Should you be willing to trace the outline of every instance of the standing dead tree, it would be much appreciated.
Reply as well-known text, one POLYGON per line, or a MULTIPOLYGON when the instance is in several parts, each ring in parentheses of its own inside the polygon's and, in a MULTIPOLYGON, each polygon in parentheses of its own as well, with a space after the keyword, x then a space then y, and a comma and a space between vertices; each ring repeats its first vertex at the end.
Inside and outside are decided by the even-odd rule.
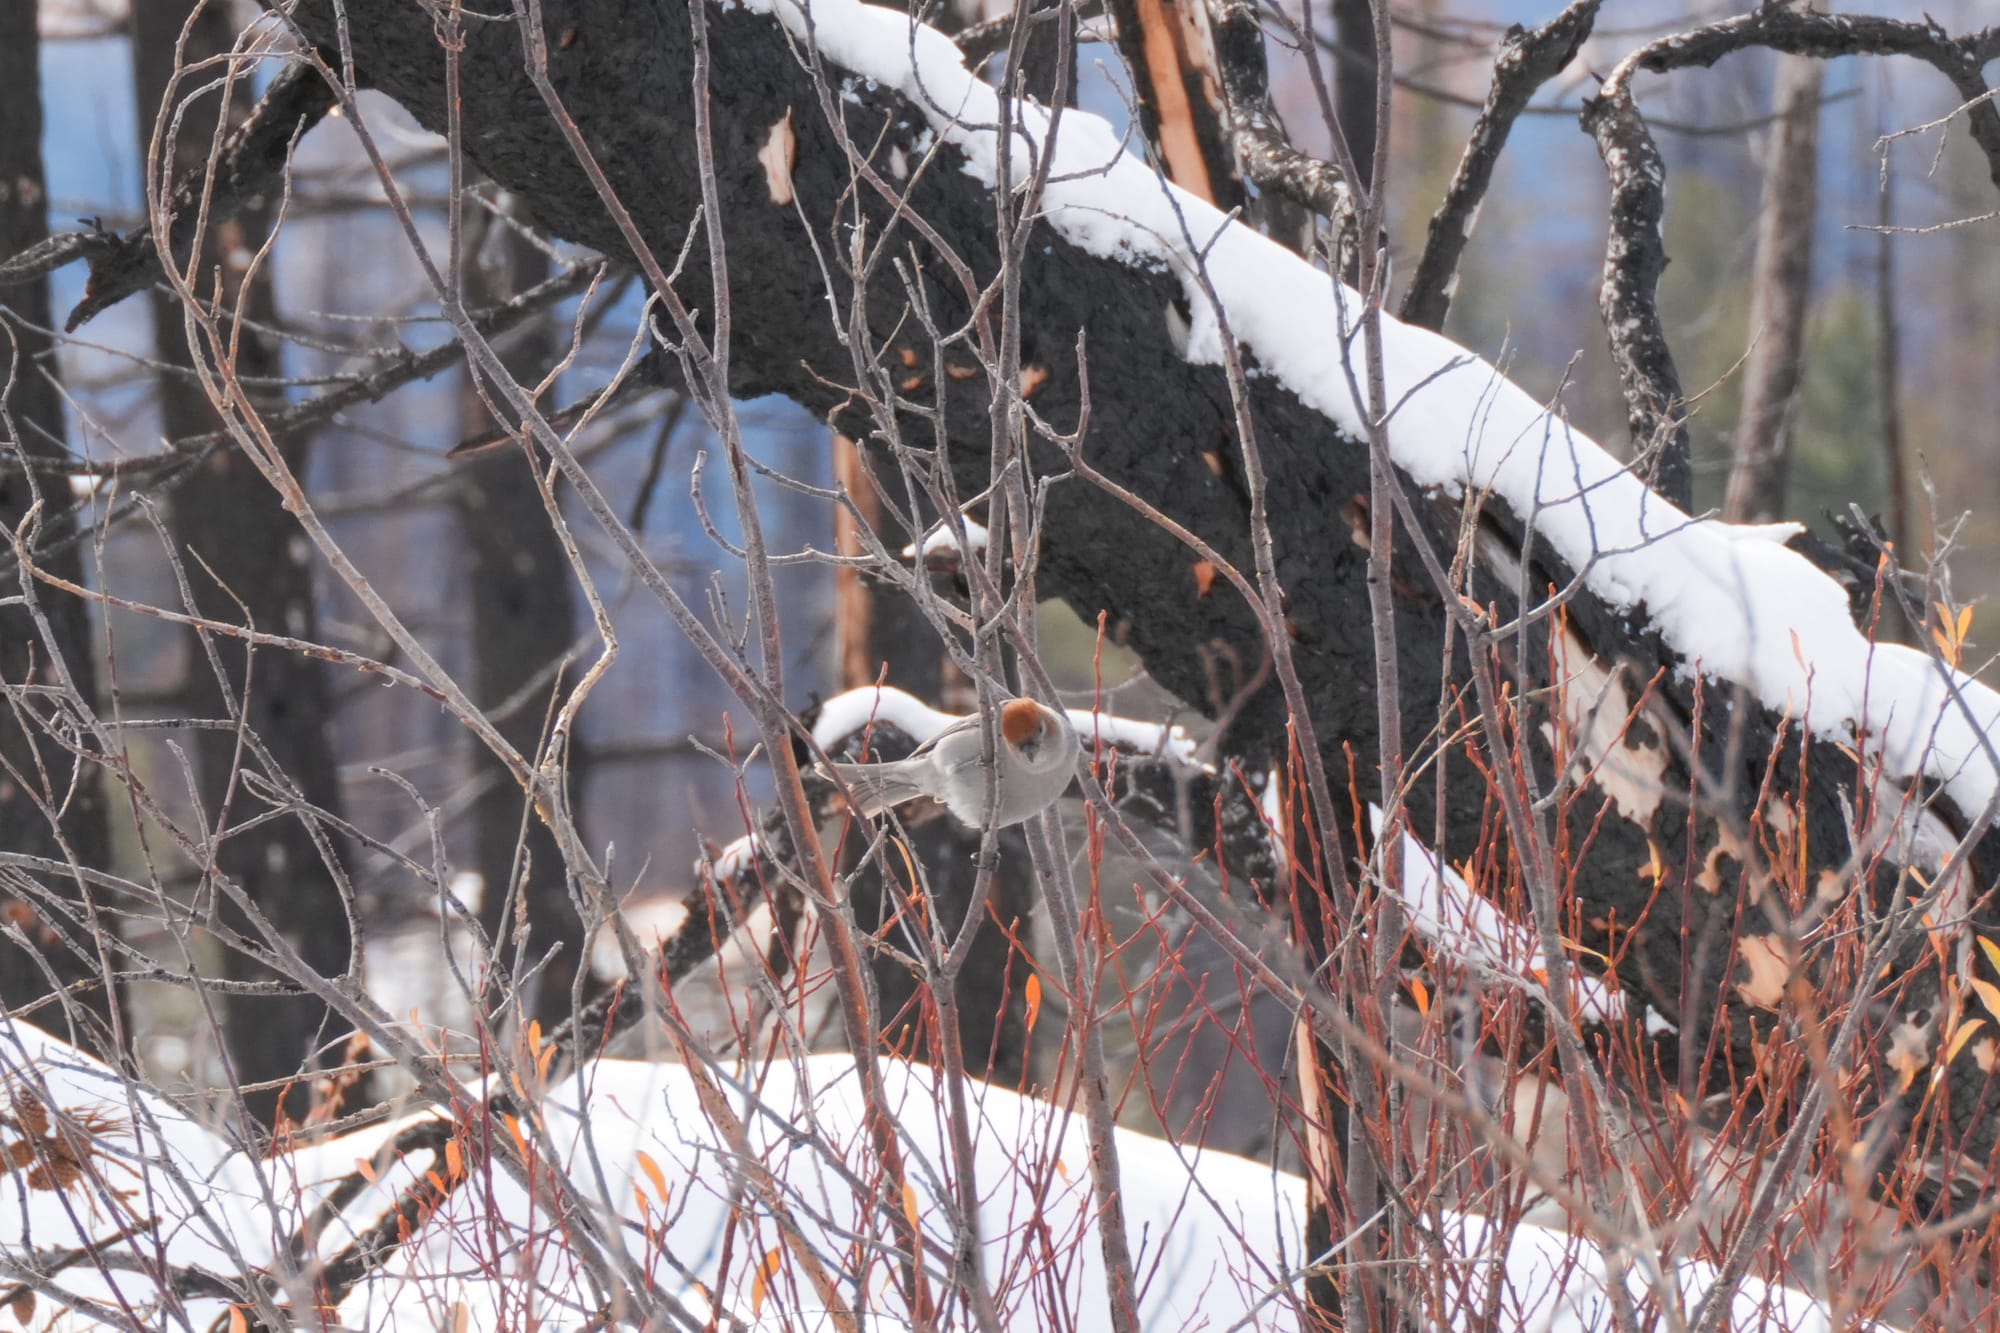
POLYGON ((1803 56, 1781 56, 1773 103, 1778 121, 1769 146, 1752 283, 1751 335, 1754 341, 1746 363, 1743 409, 1731 442, 1735 457, 1724 508, 1727 516, 1736 521, 1771 521, 1781 515, 1791 436, 1802 367, 1817 208, 1818 104, 1822 83, 1820 62, 1803 56))
MULTIPOLYGON (((214 871, 236 879, 247 897, 318 971, 334 977, 347 971, 353 955, 342 892, 348 868, 335 751, 326 743, 334 720, 332 692, 322 662, 191 632, 182 713, 217 723, 193 737, 214 871)), ((177 288, 161 284, 150 292, 156 346, 161 349, 160 398, 167 437, 189 440, 214 421, 198 367, 205 350, 188 336, 182 296, 239 310, 244 317, 229 349, 237 373, 254 386, 277 386, 283 370, 270 282, 254 257, 268 248, 279 201, 272 190, 245 199, 231 217, 208 227, 176 226, 175 186, 201 177, 212 143, 246 125, 253 103, 253 65, 235 52, 237 27, 223 8, 189 2, 144 6, 133 14, 139 142, 158 145, 145 159, 158 165, 147 192, 157 198, 155 235, 169 238, 177 288)), ((189 569, 188 601, 197 615, 270 627, 310 641, 319 637, 313 570, 300 530, 268 483, 234 450, 219 450, 191 469, 169 498, 169 531, 189 569)), ((319 1002, 274 978, 270 970, 233 949, 224 955, 228 978, 285 993, 231 995, 224 1031, 231 1070, 259 1121, 270 1123, 281 1108, 296 1119, 308 1106, 307 1084, 294 1082, 307 1056, 318 1069, 336 1064, 346 1032, 319 1002)), ((295 471, 307 467, 309 431, 285 435, 281 446, 295 471)), ((246 922, 232 913, 231 930, 246 931, 246 922)))
MULTIPOLYGON (((41 999, 41 1021, 57 1032, 69 1029, 76 1014, 110 1016, 113 998, 98 977, 97 909, 84 870, 103 864, 110 836, 98 775, 72 751, 89 722, 66 709, 67 697, 95 700, 95 652, 85 607, 63 598, 44 602, 32 581, 21 582, 18 562, 8 561, 15 574, 0 597, 0 678, 7 690, 0 716, 0 849, 23 859, 0 870, 0 913, 7 915, 6 938, 0 942, 0 1002, 13 1009, 41 999), (83 1007, 67 1013, 47 1001, 52 989, 83 1007)), ((53 475, 36 476, 20 463, 61 458, 65 410, 53 357, 48 282, 38 274, 0 289, 0 355, 0 459, 17 464, 0 475, 0 521, 10 542, 59 542, 70 537, 68 486, 53 475)), ((0 245, 10 256, 48 244, 48 205, 40 139, 42 116, 35 7, 12 5, 0 19, 0 121, 10 128, 0 139, 0 245)), ((52 568, 73 579, 82 575, 81 555, 74 550, 52 558, 52 568)))

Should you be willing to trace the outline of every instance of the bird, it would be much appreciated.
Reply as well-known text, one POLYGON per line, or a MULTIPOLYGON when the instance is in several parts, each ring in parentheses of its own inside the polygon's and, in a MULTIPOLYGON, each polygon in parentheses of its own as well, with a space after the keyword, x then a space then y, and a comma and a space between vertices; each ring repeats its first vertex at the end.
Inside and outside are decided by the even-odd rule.
MULTIPOLYGON (((988 805, 980 716, 975 714, 958 718, 901 760, 873 763, 829 763, 826 768, 847 790, 852 808, 867 818, 922 796, 938 800, 961 824, 982 828, 988 805)), ((1037 701, 1016 698, 1001 706, 994 763, 1000 788, 993 826, 1006 827, 1024 822, 1051 806, 1069 788, 1081 747, 1075 730, 1061 713, 1037 701)))

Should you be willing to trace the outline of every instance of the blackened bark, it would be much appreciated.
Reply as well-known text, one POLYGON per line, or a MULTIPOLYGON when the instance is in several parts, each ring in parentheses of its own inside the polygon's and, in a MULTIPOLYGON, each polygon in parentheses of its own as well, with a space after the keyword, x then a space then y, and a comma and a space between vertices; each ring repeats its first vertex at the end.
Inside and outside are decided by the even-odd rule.
MULTIPOLYGON (((341 798, 332 733, 332 697, 321 663, 223 638, 191 646, 183 706, 190 716, 235 720, 258 745, 241 745, 234 731, 199 730, 193 737, 202 801, 215 847, 213 871, 233 880, 316 972, 333 978, 348 971, 352 950, 342 868, 343 838, 316 814, 340 815, 341 798), (236 830, 272 808, 245 776, 250 773, 301 802, 298 811, 236 830)), ((307 540, 262 475, 233 445, 213 451, 172 494, 169 515, 173 538, 207 568, 189 562, 195 611, 207 617, 313 641, 318 636, 315 590, 307 540)), ((132 40, 140 142, 150 143, 158 125, 179 136, 161 147, 178 181, 200 171, 218 130, 220 64, 174 85, 177 69, 227 55, 237 36, 226 5, 201 4, 182 51, 176 47, 197 7, 193 0, 163 0, 134 7, 132 40)), ((230 995, 223 1034, 232 1074, 241 1084, 268 1083, 338 1062, 348 1026, 315 997, 230 995)), ((283 373, 281 350, 261 329, 274 326, 275 309, 267 283, 243 284, 248 262, 267 237, 272 207, 263 197, 252 197, 201 236, 195 290, 242 307, 252 321, 241 328, 235 371, 247 384, 270 383, 283 373)), ((190 370, 193 355, 179 300, 157 288, 151 297, 154 338, 165 369, 159 377, 162 420, 169 439, 187 439, 216 428, 218 415, 190 370)), ((245 1093, 246 1106, 261 1122, 302 1115, 310 1103, 309 1086, 245 1093)), ((244 67, 230 89, 224 125, 238 125, 251 107, 249 69, 244 67)), ((267 980, 272 973, 239 950, 228 950, 222 970, 234 980, 267 980)), ((280 445, 294 474, 304 474, 308 435, 292 431, 280 445)), ((194 243, 194 231, 177 215, 170 234, 194 243)), ((249 933, 235 908, 224 905, 224 924, 249 933)))
POLYGON ((1031 25, 1019 62, 1022 88, 1029 96, 1046 104, 1054 103, 1061 89, 1061 100, 1066 104, 1074 104, 1077 85, 1076 11, 1067 0, 1041 0, 1031 8, 1043 21, 1031 25))
MULTIPOLYGON (((1734 1086, 1777 1019, 1748 999, 1742 937, 1781 935, 1786 907, 1771 888, 1774 869, 1840 870, 1849 852, 1840 793, 1861 785, 1852 756, 1681 663, 1634 610, 1608 606, 1582 593, 1559 621, 1536 619, 1506 645, 1508 725, 1544 776, 1560 772, 1542 730, 1561 731, 1550 629, 1652 710, 1623 735, 1621 751, 1654 766, 1661 802, 1621 811, 1597 782, 1575 784, 1546 814, 1569 868, 1574 916, 1562 928, 1598 966, 1608 961, 1636 1013, 1652 1008, 1683 1027, 1683 1043, 1663 1042, 1662 1062, 1696 1089, 1734 1086), (1780 834, 1761 797, 1768 790, 1800 798, 1780 834)), ((804 229, 844 236, 857 204, 920 282, 940 327, 958 327, 977 299, 936 256, 940 240, 984 282, 996 271, 991 199, 954 156, 909 184, 904 214, 854 182, 839 139, 816 111, 822 102, 775 22, 736 7, 709 7, 714 162, 735 287, 730 389, 739 397, 781 391, 864 438, 872 427, 841 388, 854 363, 829 320, 825 277, 804 229), (798 134, 793 206, 773 207, 757 151, 788 112, 798 134)), ((1039 222, 1021 283, 1024 363, 1045 369, 1033 406, 1058 429, 1073 429, 1081 406, 1074 356, 1080 335, 1090 358, 1091 464, 1202 536, 1239 567, 1251 566, 1247 497, 1230 472, 1235 417, 1222 371, 1190 363, 1175 349, 1167 313, 1183 295, 1176 279, 1085 252, 1039 222)), ((1256 376, 1246 390, 1271 486, 1268 518, 1302 685, 1332 774, 1348 774, 1347 753, 1378 753, 1365 559, 1340 523, 1369 488, 1369 452, 1271 377, 1256 376)), ((565 106, 656 254, 678 256, 700 211, 700 164, 693 132, 691 41, 679 6, 549 0, 551 78, 565 106)), ((1075 480, 1048 490, 1039 587, 1092 619, 1102 610, 1167 689, 1218 712, 1209 669, 1218 652, 1260 661, 1257 625, 1235 597, 1205 594, 1188 551, 1155 525, 1075 480)), ((1465 698, 1466 654, 1444 652, 1444 607, 1416 557, 1416 540, 1450 551, 1457 522, 1419 502, 1395 552, 1402 753, 1435 761, 1407 799, 1413 828, 1439 831, 1447 859, 1500 855, 1490 771, 1456 750, 1437 754, 1437 699, 1465 698)), ((548 230, 616 254, 624 243, 521 70, 519 38, 501 23, 471 25, 459 67, 469 149, 483 170, 519 191, 548 230)), ((444 65, 427 15, 390 0, 345 0, 346 30, 372 79, 432 128, 443 128, 444 65)), ((1574 574, 1497 502, 1469 596, 1503 618, 1574 574)), ((1924 943, 1906 938, 1886 965, 1894 981, 1866 994, 1874 1059, 1886 1049, 1886 1027, 1906 1016, 1921 1027, 1948 1010, 1924 943)), ((884 90, 853 84, 832 99, 862 152, 917 154, 932 134, 920 110, 884 90)), ((946 381, 943 424, 961 493, 977 493, 989 479, 990 415, 981 381, 946 381)), ((1951 1145, 1979 1160, 1995 1145, 1999 1097, 1967 1048, 1949 1067, 1951 1145)), ((883 282, 861 304, 867 334, 891 354, 913 345, 903 288, 883 282)), ((1287 721, 1276 689, 1246 700, 1231 729, 1247 749, 1284 753, 1287 721)), ((1916 1111, 1929 1080, 1898 1087, 1892 1077, 1862 1088, 1890 1118, 1916 1111)), ((681 277, 689 306, 706 307, 711 279, 698 236, 681 277)), ((1798 975, 1821 981, 1838 941, 1816 937, 1798 949, 1798 975)), ((296 12, 316 41, 336 33, 332 0, 313 0, 296 12)), ((1893 876, 1862 874, 1854 886, 1877 910, 1888 905, 1893 876)), ((1036 441, 1031 464, 1046 476, 1067 467, 1061 451, 1036 441)), ((1989 838, 1972 861, 1976 883, 1991 883, 1997 865, 1989 838)), ((1995 904, 1973 903, 1972 927, 1995 934, 1995 904)), ((1374 779, 1358 764, 1356 797, 1374 799, 1374 779)), ((909 439, 929 440, 931 422, 910 421, 909 439)), ((832 309, 850 308, 838 274, 832 309)))
POLYGON ((1996 106, 1982 70, 2000 53, 2000 26, 1955 38, 1933 19, 1914 22, 1863 14, 1838 14, 1779 4, 1765 4, 1704 27, 1656 40, 1620 62, 1653 72, 1709 66, 1727 54, 1755 46, 1822 59, 1851 55, 1902 55, 1927 63, 1949 82, 1961 100, 1970 137, 1986 157, 1991 181, 2000 187, 2000 106, 1996 106))
MULTIPOLYGON (((84 602, 36 585, 17 571, 1 589, 0 643, 0 848, 84 867, 102 867, 109 849, 103 790, 96 765, 78 760, 70 747, 86 741, 59 687, 63 670, 87 707, 97 706, 92 623, 84 602), (47 618, 48 639, 20 600, 25 593, 47 618)), ((0 1008, 15 1011, 68 986, 78 1011, 53 1003, 30 1011, 34 1023, 91 1049, 105 1049, 98 1035, 72 1023, 80 1015, 109 1016, 115 998, 99 979, 101 953, 91 936, 101 923, 83 878, 9 871, 0 880, 0 1008), (27 948, 10 938, 17 928, 27 948)), ((47 281, 40 277, 0 290, 0 294, 0 542, 11 543, 37 498, 24 464, 27 459, 60 459, 66 455, 64 406, 57 386, 47 281)), ((43 117, 35 4, 24 1, 0 6, 0 255, 29 250, 48 236, 48 221, 41 145, 43 117)), ((71 497, 60 477, 39 477, 46 508, 40 543, 57 545, 72 526, 60 517, 71 497)), ((82 582, 81 553, 62 548, 42 560, 58 577, 82 582)))
MULTIPOLYGON (((234 220, 244 209, 267 216, 275 204, 294 143, 325 116, 335 101, 326 83, 309 67, 301 64, 282 71, 252 109, 234 119, 218 163, 206 211, 207 224, 212 227, 234 220)), ((150 226, 123 236, 89 234, 77 236, 78 251, 89 259, 91 276, 83 298, 67 317, 66 328, 73 331, 105 309, 161 280, 159 254, 150 226)), ((192 243, 204 211, 199 204, 209 180, 205 172, 176 178, 170 248, 183 255, 192 243)), ((150 15, 146 28, 151 40, 174 38, 150 15)), ((154 59, 158 52, 137 52, 138 30, 134 25, 135 60, 154 59)), ((162 13, 184 15, 185 5, 169 0, 162 13)), ((141 104, 142 128, 159 108, 141 104)), ((220 19, 204 21, 228 26, 220 19)))
MULTIPOLYGON (((1352 244, 1357 223, 1356 192, 1335 164, 1298 151, 1284 130, 1271 103, 1263 31, 1254 0, 1207 0, 1206 9, 1218 80, 1222 90, 1235 164, 1262 193, 1259 200, 1281 197, 1331 220, 1344 251, 1349 272, 1359 259, 1352 244)), ((1273 226, 1274 233, 1291 229, 1273 226)))
MULTIPOLYGON (((575 596, 568 563, 525 454, 510 446, 459 463, 454 496, 471 584, 473 701, 491 714, 502 737, 533 761, 561 680, 559 666, 575 641, 575 596)), ((474 844, 473 865, 486 882, 480 916, 503 975, 516 958, 541 969, 524 1012, 550 1032, 568 1014, 581 957, 583 925, 570 891, 559 844, 545 823, 528 810, 525 795, 504 764, 484 746, 474 746, 474 765, 487 787, 468 811, 474 844)), ((512 227, 502 225, 480 245, 475 240, 465 276, 467 301, 477 307, 493 304, 548 278, 547 254, 512 227)), ((557 356, 549 319, 529 320, 497 347, 519 381, 536 384, 557 356)), ((461 394, 461 427, 469 436, 495 425, 476 387, 468 380, 461 394)), ((588 747, 572 736, 566 765, 573 794, 584 791, 588 773, 588 747)))
POLYGON ((1055 101, 1057 89, 1064 89, 1064 104, 1073 104, 1077 82, 1076 20, 1079 7, 1068 0, 1037 0, 1027 8, 1025 32, 1018 32, 1021 23, 1013 11, 965 26, 966 6, 944 6, 941 10, 917 0, 904 5, 916 18, 953 37, 971 68, 981 67, 1019 45, 1018 55, 1014 57, 1014 88, 1047 105, 1055 101))
POLYGON ((1581 121, 1596 143, 1610 182, 1609 229, 1599 297, 1600 312, 1626 401, 1634 467, 1661 495, 1688 512, 1693 510, 1693 474, 1686 399, 1658 307, 1657 286, 1668 261, 1664 244, 1665 168, 1653 138, 1625 85, 1608 85, 1603 95, 1586 103, 1581 121))
POLYGON ((1866 15, 1827 14, 1781 4, 1766 4, 1712 24, 1658 39, 1622 58, 1584 110, 1583 125, 1595 140, 1612 185, 1610 227, 1600 305, 1627 402, 1634 443, 1643 471, 1661 492, 1685 509, 1691 508, 1692 470, 1685 419, 1686 403, 1658 313, 1654 290, 1667 260, 1660 234, 1664 205, 1665 167, 1631 92, 1635 71, 1663 72, 1711 65, 1729 53, 1757 47, 1818 59, 1857 54, 1910 56, 1935 68, 1959 94, 1970 137, 1987 158, 1991 180, 2000 186, 2000 116, 1982 72, 2000 41, 1995 28, 1954 38, 1933 19, 1918 23, 1866 15))
MULTIPOLYGON (((333 107, 334 97, 326 82, 303 63, 280 72, 249 116, 231 130, 219 155, 211 186, 207 171, 175 182, 171 248, 184 253, 203 219, 211 226, 230 220, 244 207, 267 208, 281 186, 293 145, 333 107), (205 211, 199 206, 205 189, 208 197, 205 211)), ((65 330, 73 331, 109 307, 159 281, 162 275, 152 229, 143 225, 124 235, 97 229, 60 233, 0 258, 0 286, 37 277, 82 258, 88 262, 91 274, 83 297, 66 317, 65 330)))

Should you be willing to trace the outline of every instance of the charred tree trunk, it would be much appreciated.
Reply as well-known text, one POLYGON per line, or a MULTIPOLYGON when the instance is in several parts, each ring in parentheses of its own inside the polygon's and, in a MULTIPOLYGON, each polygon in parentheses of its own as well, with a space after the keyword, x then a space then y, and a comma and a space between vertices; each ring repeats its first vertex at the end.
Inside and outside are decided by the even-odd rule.
MULTIPOLYGON (((527 457, 512 446, 461 463, 454 496, 470 574, 474 702, 491 711, 500 734, 524 756, 537 755, 575 633, 575 594, 568 565, 527 457)), ((495 971, 504 976, 517 963, 541 967, 523 1012, 549 1030, 569 1014, 582 957, 583 927, 555 835, 527 807, 523 792, 503 764, 484 746, 474 746, 474 765, 487 787, 470 809, 476 869, 485 881, 480 920, 494 946, 495 971)), ((504 299, 547 278, 548 256, 512 226, 497 222, 464 274, 468 302, 482 306, 504 299)), ((555 360, 556 350, 547 319, 529 321, 499 349, 519 381, 534 385, 555 360)), ((462 391, 461 425, 468 435, 482 434, 494 425, 486 400, 469 380, 462 391)), ((581 793, 587 778, 587 748, 572 736, 566 765, 572 792, 581 793)))
MULTIPOLYGON (((91 618, 83 601, 43 588, 18 569, 0 589, 0 852, 33 859, 0 867, 0 1006, 88 1048, 106 1049, 105 1041, 74 1021, 81 1016, 109 1019, 116 999, 102 973, 109 956, 94 936, 113 927, 99 913, 84 879, 64 868, 104 866, 110 849, 99 770, 74 750, 89 741, 67 698, 88 709, 98 704, 91 618), (27 1008, 61 988, 65 1000, 27 1008)), ((58 387, 47 280, 37 277, 0 293, 0 542, 22 537, 59 546, 39 562, 56 576, 78 583, 84 578, 80 550, 59 543, 74 526, 64 515, 73 499, 60 473, 29 474, 28 465, 66 458, 64 406, 58 387), (42 506, 40 533, 22 527, 39 498, 42 506)), ((18 254, 48 236, 36 4, 21 0, 0 8, 0 253, 18 254)))
MULTIPOLYGON (((231 879, 315 971, 330 978, 347 974, 352 958, 344 838, 321 814, 339 818, 342 803, 332 731, 333 699, 322 665, 307 658, 215 636, 191 645, 183 708, 191 716, 232 721, 238 729, 195 732, 200 793, 215 851, 212 872, 231 879), (297 799, 298 810, 239 829, 272 809, 264 786, 297 799)), ((215 450, 172 495, 169 528, 188 555, 195 612, 205 617, 315 641, 318 620, 309 544, 259 470, 232 446, 215 450)), ((171 183, 202 171, 215 133, 239 122, 252 103, 249 66, 219 83, 237 34, 227 5, 164 0, 134 6, 132 35, 140 143, 160 137, 166 175, 159 197, 171 197, 171 183)), ((347 1028, 318 998, 299 993, 277 997, 231 995, 223 1036, 232 1075, 241 1084, 273 1084, 338 1064, 347 1028)), ((245 284, 247 265, 267 238, 274 201, 260 198, 205 233, 192 270, 199 296, 245 312, 234 370, 251 392, 282 377, 281 350, 264 330, 274 327, 275 306, 267 283, 245 284)), ((160 399, 165 432, 177 440, 215 429, 219 417, 191 370, 193 353, 179 300, 156 287, 151 297, 155 342, 161 362, 160 399)), ((308 1086, 245 1092, 248 1109, 263 1123, 302 1115, 311 1101, 308 1086)), ((234 981, 269 981, 273 973, 239 949, 227 949, 222 970, 234 981)), ((279 442, 293 473, 303 476, 309 441, 296 433, 279 442)), ((246 930, 243 918, 221 895, 227 928, 246 930)))

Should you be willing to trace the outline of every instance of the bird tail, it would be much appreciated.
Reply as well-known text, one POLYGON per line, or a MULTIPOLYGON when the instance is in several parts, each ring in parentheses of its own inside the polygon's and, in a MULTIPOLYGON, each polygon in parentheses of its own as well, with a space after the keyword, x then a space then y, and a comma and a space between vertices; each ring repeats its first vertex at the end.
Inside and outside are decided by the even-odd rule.
POLYGON ((830 763, 826 765, 834 777, 845 786, 851 795, 853 807, 862 817, 875 817, 902 803, 928 794, 927 789, 911 776, 900 761, 880 764, 858 764, 830 763))

